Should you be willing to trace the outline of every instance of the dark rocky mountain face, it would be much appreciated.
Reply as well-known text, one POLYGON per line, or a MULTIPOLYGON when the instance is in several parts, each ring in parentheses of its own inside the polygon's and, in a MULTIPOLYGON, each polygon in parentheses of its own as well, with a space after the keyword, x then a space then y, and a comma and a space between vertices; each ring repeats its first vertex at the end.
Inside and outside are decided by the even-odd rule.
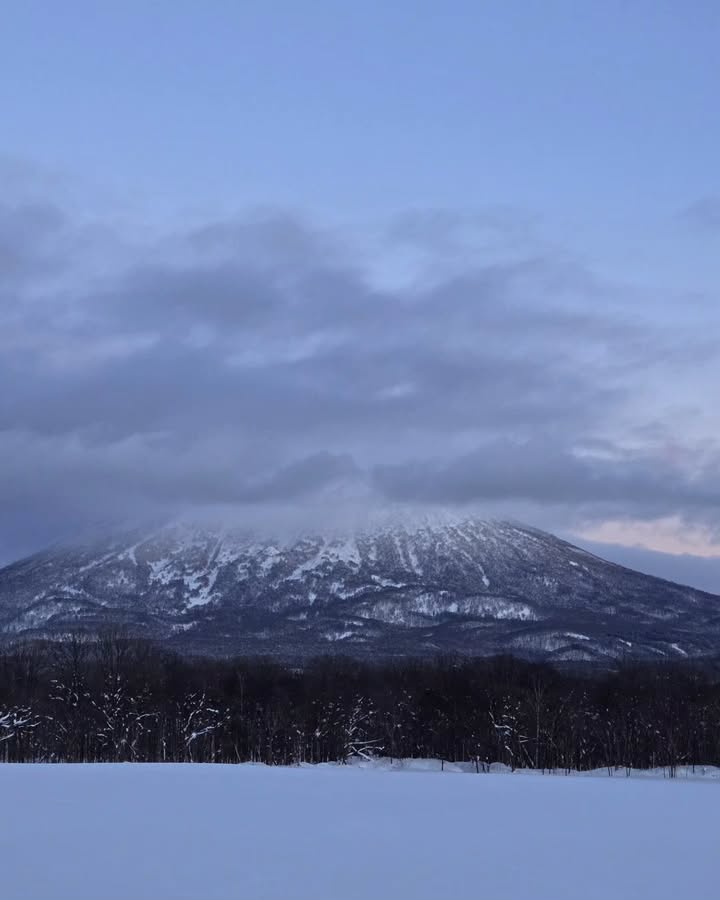
POLYGON ((548 534, 513 523, 467 520, 385 525, 346 537, 312 536, 273 542, 236 531, 172 525, 150 533, 130 533, 93 545, 41 553, 0 570, 0 640, 61 637, 76 632, 97 633, 116 626, 186 652, 222 654, 268 654, 289 659, 336 652, 375 658, 410 655, 511 653, 525 657, 564 661, 612 661, 622 659, 677 659, 717 653, 720 646, 720 598, 613 565, 548 534))

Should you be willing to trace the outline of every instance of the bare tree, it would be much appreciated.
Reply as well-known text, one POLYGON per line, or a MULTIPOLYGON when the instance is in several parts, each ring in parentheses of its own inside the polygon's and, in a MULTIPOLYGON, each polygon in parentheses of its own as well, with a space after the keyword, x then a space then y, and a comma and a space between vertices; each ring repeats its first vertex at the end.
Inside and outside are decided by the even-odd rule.
POLYGON ((35 716, 30 708, 21 708, 17 707, 9 709, 0 709, 0 753, 6 762, 12 757, 11 752, 12 744, 20 740, 25 733, 37 727, 40 720, 35 716))
POLYGON ((215 738, 229 718, 227 712, 216 706, 211 706, 208 702, 204 693, 191 693, 183 700, 178 709, 178 715, 185 759, 188 763, 195 761, 195 754, 197 746, 202 743, 210 745, 209 750, 204 757, 210 761, 215 758, 215 738))

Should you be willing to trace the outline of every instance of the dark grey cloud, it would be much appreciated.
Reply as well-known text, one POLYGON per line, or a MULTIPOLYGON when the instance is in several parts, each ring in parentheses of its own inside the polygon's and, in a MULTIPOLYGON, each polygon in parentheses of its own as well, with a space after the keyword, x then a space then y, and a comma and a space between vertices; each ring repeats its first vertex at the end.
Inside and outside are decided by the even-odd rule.
MULTIPOLYGON (((61 246, 67 224, 64 214, 54 204, 29 202, 14 204, 0 202, 0 284, 7 292, 11 287, 25 285, 30 287, 48 276, 56 273, 62 269, 61 246)), ((14 298, 5 295, 4 299, 9 305, 14 298)))
POLYGON ((609 282, 580 263, 530 237, 530 221, 510 214, 408 213, 387 230, 387 247, 411 243, 421 256, 417 277, 398 277, 390 251, 380 273, 373 259, 373 239, 361 246, 344 231, 318 228, 289 213, 269 212, 151 235, 122 231, 109 221, 82 219, 50 197, 0 205, 0 502, 0 547, 30 547, 90 521, 211 506, 301 502, 350 483, 353 501, 446 504, 525 504, 537 510, 563 507, 569 516, 615 514, 647 516, 718 510, 718 457, 706 434, 683 432, 682 446, 673 443, 673 411, 687 396, 658 398, 657 385, 689 379, 699 363, 713 367, 712 343, 702 331, 644 316, 635 291, 609 282))
POLYGON ((497 439, 470 453, 450 460, 406 462, 401 465, 376 467, 373 474, 383 494, 402 501, 459 504, 508 500, 529 502, 537 504, 590 505, 603 508, 606 514, 666 517, 682 510, 716 513, 720 510, 720 454, 715 455, 691 475, 655 456, 635 451, 603 456, 557 444, 535 440, 520 443, 497 439))
POLYGON ((254 485, 250 485, 243 491, 242 499, 247 502, 259 502, 277 500, 282 502, 291 501, 323 490, 337 483, 342 483, 362 476, 362 472, 351 456, 320 452, 280 468, 269 477, 254 485))

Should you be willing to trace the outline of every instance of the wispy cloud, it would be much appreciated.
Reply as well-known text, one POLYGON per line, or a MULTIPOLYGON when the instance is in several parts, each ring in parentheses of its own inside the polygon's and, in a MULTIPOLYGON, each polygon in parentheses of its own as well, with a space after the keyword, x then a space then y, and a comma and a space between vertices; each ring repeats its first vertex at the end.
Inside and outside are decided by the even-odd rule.
POLYGON ((681 214, 681 218, 692 226, 703 231, 720 232, 720 196, 706 196, 694 202, 686 207, 681 214))

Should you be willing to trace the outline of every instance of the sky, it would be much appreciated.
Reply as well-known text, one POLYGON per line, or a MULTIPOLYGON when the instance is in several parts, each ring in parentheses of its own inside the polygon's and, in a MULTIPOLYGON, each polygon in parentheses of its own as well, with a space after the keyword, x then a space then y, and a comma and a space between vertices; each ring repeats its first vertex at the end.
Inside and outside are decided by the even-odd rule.
POLYGON ((720 219, 719 4, 711 2, 525 0, 414 2, 136 2, 6 0, 0 41, 0 562, 101 523, 221 509, 249 518, 259 510, 312 509, 325 516, 342 506, 441 507, 518 518, 561 534, 621 562, 720 592, 720 219))

